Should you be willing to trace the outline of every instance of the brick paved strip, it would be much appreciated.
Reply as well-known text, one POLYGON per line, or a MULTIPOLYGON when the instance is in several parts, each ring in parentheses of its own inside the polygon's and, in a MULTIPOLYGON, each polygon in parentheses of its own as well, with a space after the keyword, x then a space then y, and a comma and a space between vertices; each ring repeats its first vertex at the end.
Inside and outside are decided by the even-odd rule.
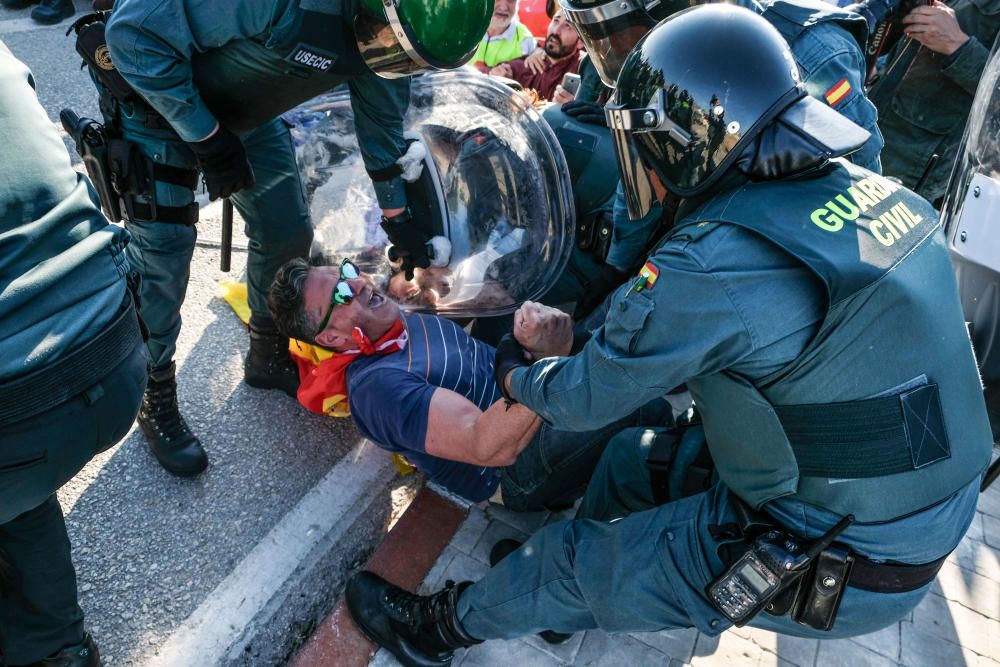
MULTIPOLYGON (((409 590, 415 590, 430 570, 465 518, 466 511, 424 487, 364 566, 368 569, 409 590)), ((368 665, 376 649, 354 624, 342 598, 334 611, 323 622, 313 636, 290 663, 291 667, 364 667, 368 665)))

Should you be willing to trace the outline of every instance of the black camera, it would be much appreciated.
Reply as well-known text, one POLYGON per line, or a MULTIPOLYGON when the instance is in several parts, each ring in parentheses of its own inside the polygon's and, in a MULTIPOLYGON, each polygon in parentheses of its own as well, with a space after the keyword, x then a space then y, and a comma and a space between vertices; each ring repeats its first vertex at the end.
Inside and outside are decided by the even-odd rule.
POLYGON ((897 42, 902 33, 901 19, 917 7, 932 4, 933 0, 863 0, 843 8, 861 15, 867 22, 869 36, 865 55, 869 79, 874 72, 877 60, 897 42))

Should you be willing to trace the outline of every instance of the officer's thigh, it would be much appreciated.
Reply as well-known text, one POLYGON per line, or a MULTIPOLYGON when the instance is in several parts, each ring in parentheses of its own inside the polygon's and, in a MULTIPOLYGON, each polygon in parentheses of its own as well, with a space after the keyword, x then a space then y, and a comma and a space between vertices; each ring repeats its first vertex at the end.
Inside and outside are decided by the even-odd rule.
POLYGON ((46 412, 10 425, 0 426, 0 513, 0 525, 41 504, 74 475, 94 456, 118 442, 130 429, 138 412, 147 377, 145 346, 140 342, 129 356, 86 392, 46 412))

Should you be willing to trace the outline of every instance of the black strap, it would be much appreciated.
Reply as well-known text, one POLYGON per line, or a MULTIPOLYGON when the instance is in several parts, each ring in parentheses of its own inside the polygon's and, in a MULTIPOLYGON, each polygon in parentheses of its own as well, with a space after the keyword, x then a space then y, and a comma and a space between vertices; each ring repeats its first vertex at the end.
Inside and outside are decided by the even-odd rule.
POLYGON ((882 593, 902 593, 918 589, 929 583, 934 579, 948 557, 946 556, 926 564, 915 565, 876 563, 854 554, 855 561, 848 582, 848 586, 868 591, 882 593))
POLYGON ((856 479, 878 477, 910 471, 948 457, 949 451, 936 384, 928 384, 902 393, 878 398, 838 403, 780 406, 773 407, 793 449, 800 475, 843 479, 856 479))
POLYGON ((136 202, 134 198, 126 197, 126 209, 130 222, 156 222, 172 224, 192 225, 198 222, 199 214, 199 208, 197 203, 193 202, 185 206, 178 207, 157 205, 155 209, 147 203, 136 202))
MULTIPOLYGON (((854 563, 847 582, 848 586, 868 591, 882 593, 900 593, 912 591, 925 585, 934 579, 949 555, 928 563, 915 565, 892 563, 876 563, 859 554, 852 552, 854 563)), ((727 568, 745 553, 750 543, 760 535, 772 529, 786 530, 767 513, 751 507, 730 491, 729 498, 736 515, 735 523, 707 526, 714 540, 721 542, 718 548, 718 554, 727 568)))
POLYGON ((137 315, 131 294, 126 290, 125 300, 117 316, 100 333, 65 357, 32 372, 0 385, 0 425, 5 425, 29 418, 61 404, 82 393, 97 383, 124 360, 135 348, 143 342, 137 315))
POLYGON ((198 178, 199 172, 196 170, 182 168, 153 162, 153 170, 154 180, 183 187, 193 190, 198 186, 198 178))

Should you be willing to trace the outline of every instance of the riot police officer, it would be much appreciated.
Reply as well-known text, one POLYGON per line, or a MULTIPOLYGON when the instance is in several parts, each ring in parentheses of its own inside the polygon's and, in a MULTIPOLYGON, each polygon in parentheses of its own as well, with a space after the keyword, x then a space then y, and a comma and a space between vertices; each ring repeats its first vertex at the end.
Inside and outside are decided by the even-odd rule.
POLYGON ((403 177, 420 163, 403 138, 402 120, 409 100, 408 75, 425 69, 457 67, 472 54, 488 23, 490 11, 485 0, 426 4, 408 0, 384 5, 373 0, 358 3, 243 0, 194 4, 173 0, 151 6, 141 0, 118 1, 105 26, 100 14, 78 23, 79 46, 101 90, 101 105, 110 133, 125 140, 113 160, 122 170, 115 187, 121 196, 126 225, 135 238, 128 257, 143 276, 144 317, 150 329, 150 381, 138 420, 156 457, 167 470, 178 475, 197 475, 208 463, 203 447, 178 412, 173 358, 195 239, 198 210, 192 190, 201 171, 211 199, 230 196, 246 223, 249 240, 247 271, 251 345, 244 365, 246 382, 253 387, 280 389, 294 396, 298 383, 297 372, 266 308, 266 291, 278 267, 291 258, 308 254, 313 233, 287 126, 278 114, 341 83, 349 87, 359 141, 383 214, 382 224, 405 271, 429 264, 426 242, 431 234, 409 215, 403 177))
POLYGON ((635 506, 620 521, 578 520, 546 526, 474 584, 461 583, 427 597, 410 595, 366 571, 348 583, 347 604, 363 630, 409 665, 446 664, 454 647, 543 631, 573 632, 596 627, 612 632, 691 627, 715 636, 735 622, 798 636, 842 637, 871 632, 898 620, 920 601, 948 553, 958 544, 974 515, 980 476, 989 460, 991 436, 949 257, 933 208, 897 184, 839 158, 867 141, 867 133, 806 93, 784 39, 765 20, 741 8, 710 4, 676 14, 650 32, 627 58, 607 110, 631 212, 640 215, 668 193, 682 199, 669 231, 635 279, 615 292, 606 321, 574 356, 546 358, 526 367, 522 350, 508 339, 498 348, 495 369, 511 400, 522 402, 556 427, 591 428, 686 380, 698 407, 719 480, 707 490, 657 507, 635 506), (723 125, 725 137, 712 149, 711 118, 723 125))
POLYGON ((95 644, 85 631, 67 533, 56 491, 96 455, 121 439, 133 425, 146 381, 146 354, 132 296, 126 286, 128 232, 105 221, 88 180, 73 170, 61 139, 34 95, 32 74, 0 43, 0 138, 4 156, 0 163, 0 343, 4 351, 0 358, 0 664, 51 667, 92 667, 101 665, 95 644))
MULTIPOLYGON (((575 180, 574 191, 583 210, 578 216, 578 251, 574 254, 568 270, 545 302, 555 304, 568 298, 578 298, 576 315, 584 314, 622 281, 622 271, 631 271, 642 260, 660 232, 658 206, 640 220, 629 220, 621 184, 612 198, 595 202, 595 195, 604 195, 605 188, 594 183, 614 183, 616 177, 607 173, 611 168, 610 153, 605 152, 609 142, 600 108, 595 108, 591 93, 575 102, 546 110, 545 115, 560 140, 575 180)), ((846 158, 863 167, 880 173, 879 156, 883 146, 874 105, 866 97, 863 85, 866 77, 864 50, 867 34, 866 22, 858 15, 815 0, 741 0, 735 3, 757 12, 777 28, 788 43, 808 93, 870 132, 870 140, 846 158)), ((576 25, 593 64, 586 71, 596 71, 607 87, 613 87, 622 63, 636 42, 658 21, 693 4, 687 0, 624 3, 605 0, 569 0, 562 5, 568 19, 576 25)))

